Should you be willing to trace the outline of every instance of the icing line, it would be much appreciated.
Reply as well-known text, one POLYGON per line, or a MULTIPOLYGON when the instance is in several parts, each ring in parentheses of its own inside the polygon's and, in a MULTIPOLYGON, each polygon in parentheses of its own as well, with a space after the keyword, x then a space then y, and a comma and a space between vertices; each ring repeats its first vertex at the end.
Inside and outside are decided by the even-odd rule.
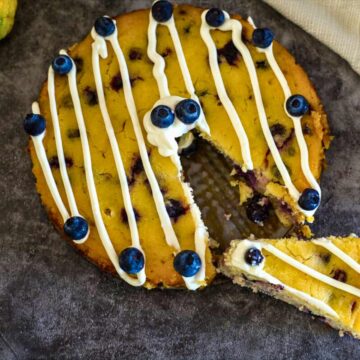
MULTIPOLYGON (((171 37, 173 42, 178 61, 187 91, 192 99, 198 102, 200 106, 202 114, 196 123, 200 130, 210 135, 210 129, 205 118, 198 96, 195 94, 195 90, 187 64, 182 45, 179 37, 174 18, 174 15, 166 22, 160 24, 162 25, 168 28, 171 37)), ((165 71, 166 64, 164 59, 156 50, 157 43, 156 32, 157 27, 159 24, 153 17, 150 10, 149 18, 148 37, 148 58, 154 63, 153 74, 157 82, 161 99, 171 95, 168 87, 168 83, 165 71)))
MULTIPOLYGON (((321 196, 321 190, 319 185, 315 178, 310 169, 309 162, 309 157, 308 148, 304 136, 301 123, 301 117, 294 117, 288 113, 284 101, 284 109, 287 116, 291 118, 294 124, 294 129, 298 144, 300 149, 301 161, 302 170, 307 180, 313 189, 317 190, 321 196)), ((292 95, 289 87, 285 77, 280 68, 274 56, 273 49, 273 43, 264 52, 270 65, 276 76, 282 88, 284 93, 285 99, 288 99, 292 95)))
POLYGON ((84 160, 85 174, 94 220, 102 243, 114 267, 121 278, 131 285, 136 286, 140 286, 144 284, 146 280, 146 277, 144 267, 137 275, 137 279, 130 276, 120 268, 118 255, 115 250, 105 226, 102 216, 94 179, 91 159, 90 148, 87 135, 86 128, 77 87, 76 72, 76 64, 73 62, 72 70, 67 74, 69 86, 79 130, 84 160))
POLYGON ((140 154, 144 168, 146 174, 151 188, 155 204, 165 236, 167 244, 173 247, 177 250, 179 250, 180 246, 172 225, 170 218, 167 212, 164 200, 157 180, 151 165, 142 131, 138 117, 135 102, 131 88, 130 79, 126 62, 118 40, 117 36, 110 36, 108 38, 113 48, 118 61, 122 80, 126 104, 132 121, 135 134, 139 148, 140 154))
MULTIPOLYGON (((300 196, 299 192, 294 185, 292 181, 289 173, 282 159, 274 140, 269 127, 262 99, 260 87, 257 76, 255 67, 249 50, 243 42, 241 36, 242 26, 240 22, 230 18, 229 14, 224 11, 226 19, 224 24, 218 28, 214 28, 208 25, 205 18, 207 11, 204 11, 202 15, 201 35, 208 48, 210 65, 215 81, 220 99, 226 109, 225 103, 229 106, 228 102, 230 101, 227 96, 223 98, 220 94, 219 90, 222 92, 226 92, 221 76, 220 69, 217 62, 217 52, 215 44, 211 37, 210 30, 215 29, 223 31, 232 31, 232 40, 235 46, 241 54, 243 58, 249 74, 253 89, 260 122, 263 132, 265 138, 276 165, 289 192, 293 199, 297 202, 300 196)), ((301 117, 294 117, 287 113, 284 103, 285 112, 293 121, 295 133, 300 149, 302 170, 310 185, 321 194, 321 190, 312 173, 309 166, 309 156, 307 147, 302 130, 301 121, 301 117)), ((271 66, 283 89, 285 96, 291 94, 287 82, 274 57, 271 44, 270 48, 258 50, 265 53, 271 66)), ((308 217, 315 213, 316 209, 312 211, 307 211, 298 206, 296 207, 308 217)), ((234 106, 231 104, 230 109, 234 106)), ((233 122, 236 132, 237 130, 233 122)))
POLYGON ((148 39, 148 44, 147 53, 150 60, 154 63, 153 70, 153 75, 157 82, 160 95, 160 98, 162 98, 170 96, 170 91, 169 91, 167 78, 165 74, 165 66, 166 66, 164 58, 158 53, 156 49, 157 43, 157 39, 156 32, 158 24, 153 18, 151 11, 149 13, 148 39))
MULTIPOLYGON (((70 209, 71 216, 81 216, 78 211, 71 184, 68 176, 62 142, 56 103, 54 80, 54 72, 51 65, 48 72, 48 92, 50 105, 50 109, 54 132, 55 142, 60 172, 70 209)), ((42 168, 48 187, 59 210, 62 216, 64 223, 70 218, 70 216, 61 198, 48 161, 44 147, 42 142, 45 135, 45 132, 37 137, 32 137, 34 142, 36 152, 42 168)), ((90 232, 90 228, 86 235, 81 239, 72 241, 80 245, 86 241, 90 232)), ((38 104, 36 101, 33 105, 33 113, 40 114, 40 109, 38 104)))
POLYGON ((208 240, 208 232, 206 227, 201 218, 200 210, 197 205, 194 201, 193 195, 189 184, 185 183, 182 178, 182 167, 178 153, 173 156, 173 163, 176 164, 178 171, 178 177, 182 187, 184 193, 188 203, 190 207, 190 212, 192 216, 193 220, 195 224, 195 232, 194 236, 195 242, 195 249, 201 260, 201 267, 198 273, 194 276, 189 278, 183 277, 187 287, 193 290, 197 289, 205 279, 206 271, 206 244, 208 240))
POLYGON ((254 247, 261 251, 263 244, 259 241, 241 240, 236 242, 232 242, 231 247, 233 249, 230 254, 231 258, 229 260, 229 253, 225 259, 227 265, 234 266, 239 268, 247 273, 251 274, 254 278, 267 281, 272 284, 276 285, 280 285, 287 291, 299 298, 303 300, 308 304, 313 306, 331 316, 335 318, 339 318, 339 315, 328 305, 322 301, 306 293, 283 283, 280 280, 263 270, 265 265, 265 259, 258 266, 251 266, 245 262, 245 254, 248 249, 254 247))
MULTIPOLYGON (((50 66, 48 72, 48 94, 49 98, 50 110, 54 133, 57 155, 59 163, 59 167, 62 180, 67 198, 70 208, 71 216, 82 216, 79 213, 74 195, 68 174, 62 142, 61 132, 60 127, 57 109, 57 106, 55 92, 55 75, 52 66, 50 66)), ((87 239, 90 231, 90 227, 87 234, 83 239, 77 240, 72 240, 77 244, 83 244, 87 239)), ((64 54, 64 51, 60 51, 60 54, 64 54)))
POLYGON ((137 224, 131 200, 129 186, 119 147, 108 111, 105 99, 99 60, 100 53, 104 59, 107 57, 106 43, 104 38, 93 33, 96 36, 92 45, 92 63, 94 76, 98 97, 99 105, 105 125, 106 130, 113 154, 118 175, 125 209, 127 215, 132 241, 132 246, 137 248, 143 252, 141 248, 137 224))
MULTIPOLYGON (((339 317, 334 311, 323 302, 312 297, 308 293, 296 294, 297 290, 292 288, 284 284, 274 277, 263 270, 265 265, 265 258, 259 265, 251 266, 245 262, 245 254, 248 249, 254 247, 260 250, 264 249, 284 262, 307 275, 330 286, 348 293, 355 296, 360 297, 360 289, 332 278, 317 271, 291 257, 271 244, 261 241, 242 240, 231 243, 232 250, 225 257, 225 262, 233 266, 238 267, 259 279, 263 279, 274 284, 280 284, 288 291, 300 296, 305 300, 311 298, 311 303, 321 309, 334 316, 339 317), (316 303, 312 300, 317 300, 316 303)), ((336 256, 358 273, 360 273, 360 264, 353 259, 339 248, 330 240, 326 238, 310 240, 315 245, 323 247, 336 256)))
MULTIPOLYGON (((159 153, 163 156, 169 156, 177 169, 179 180, 188 203, 190 207, 190 211, 195 224, 195 248, 202 261, 202 265, 200 271, 192 278, 184 278, 186 285, 189 289, 194 289, 200 286, 205 277, 205 261, 206 243, 208 238, 208 234, 205 226, 201 219, 200 211, 194 201, 189 185, 183 182, 182 177, 182 167, 179 155, 178 154, 178 145, 175 139, 183 134, 192 134, 187 132, 194 128, 195 124, 187 125, 183 123, 176 117, 174 122, 169 128, 161 129, 153 125, 150 118, 151 110, 144 116, 144 126, 147 132, 147 136, 150 143, 158 147, 159 153)), ((184 99, 177 96, 168 96, 157 101, 154 106, 155 107, 160 104, 168 106, 174 110, 177 103, 184 99)))
POLYGON ((49 97, 50 109, 52 121, 55 140, 57 155, 59 163, 59 167, 61 176, 70 208, 72 216, 78 216, 79 214, 76 203, 74 195, 68 174, 65 159, 60 128, 56 102, 55 89, 55 80, 54 71, 51 65, 48 71, 48 93, 49 97))
MULTIPOLYGON (((242 167, 243 171, 252 170, 253 166, 248 138, 239 116, 227 93, 221 74, 218 62, 217 51, 216 46, 212 39, 210 32, 211 28, 207 23, 205 18, 207 11, 202 12, 202 22, 200 30, 201 36, 208 49, 209 57, 209 63, 219 98, 225 109, 231 121, 240 143, 243 160, 244 163, 242 167)), ((227 21, 226 23, 217 29, 224 30, 231 30, 227 28, 227 21)))
POLYGON ((229 18, 227 21, 229 25, 228 26, 232 31, 232 40, 235 46, 243 57, 252 85, 260 122, 262 129, 265 138, 276 165, 291 196, 297 201, 300 195, 292 182, 290 175, 282 159, 270 130, 263 102, 259 83, 254 63, 249 50, 243 42, 241 37, 242 29, 241 23, 237 20, 231 19, 229 18))
POLYGON ((353 295, 360 297, 360 289, 348 284, 339 281, 329 277, 305 265, 286 254, 281 251, 272 245, 263 243, 261 245, 263 248, 289 265, 306 274, 328 285, 344 291, 353 295))
MULTIPOLYGON (((312 172, 310 168, 309 159, 309 154, 307 145, 304 136, 302 128, 301 121, 302 117, 295 117, 289 114, 286 108, 286 100, 292 95, 291 90, 285 76, 277 62, 273 50, 273 42, 268 48, 262 49, 257 47, 257 51, 264 53, 270 66, 274 73, 277 79, 280 84, 283 91, 285 100, 284 103, 284 110, 287 116, 292 119, 294 126, 295 135, 299 146, 301 159, 301 165, 303 173, 306 179, 312 188, 318 191, 321 196, 321 189, 312 172)), ((256 25, 251 17, 248 17, 248 21, 256 30, 256 25)), ((312 216, 316 210, 307 212, 307 215, 312 216)))
MULTIPOLYGON (((175 139, 180 136, 187 133, 196 126, 209 134, 210 131, 200 104, 201 114, 195 124, 188 125, 184 124, 176 118, 174 124, 167 129, 160 129, 155 127, 151 122, 150 118, 151 110, 144 116, 144 126, 147 131, 148 141, 158 147, 160 154, 164 156, 170 156, 178 171, 178 177, 190 208, 191 215, 195 224, 195 248, 202 262, 201 270, 194 276, 189 278, 183 277, 185 283, 188 288, 194 290, 201 286, 205 278, 205 274, 206 260, 205 256, 208 237, 207 229, 201 219, 200 211, 198 207, 195 203, 189 185, 182 181, 182 168, 178 152, 178 144, 175 139)), ((160 100, 155 103, 154 107, 161 104, 166 105, 174 110, 176 104, 183 99, 181 97, 171 96, 168 86, 168 82, 165 72, 165 61, 161 55, 157 53, 156 48, 157 44, 156 31, 158 24, 150 12, 149 16, 148 39, 148 56, 154 64, 153 69, 153 73, 158 85, 160 96, 160 100)), ((167 27, 173 42, 187 91, 192 99, 200 103, 195 91, 178 34, 173 15, 168 22, 161 24, 167 27)))
POLYGON ((359 264, 352 258, 344 252, 329 240, 330 239, 324 238, 322 238, 318 240, 312 240, 313 243, 319 246, 326 248, 327 250, 335 255, 355 271, 359 273, 360 273, 360 264, 359 264))
MULTIPOLYGON (((36 136, 31 136, 32 141, 34 145, 35 151, 38 159, 46 181, 48 187, 56 205, 63 219, 64 224, 69 217, 69 214, 62 200, 52 173, 43 143, 43 139, 45 135, 45 132, 40 135, 36 136)), ((32 112, 35 114, 40 114, 40 110, 39 105, 36 101, 32 105, 32 112)))

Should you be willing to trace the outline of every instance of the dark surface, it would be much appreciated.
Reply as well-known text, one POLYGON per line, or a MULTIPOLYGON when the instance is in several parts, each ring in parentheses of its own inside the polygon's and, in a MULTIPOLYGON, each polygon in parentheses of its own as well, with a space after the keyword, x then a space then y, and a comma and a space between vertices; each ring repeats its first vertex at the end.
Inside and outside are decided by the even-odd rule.
MULTIPOLYGON (((102 273, 78 255, 60 237, 49 222, 35 190, 30 161, 25 150, 27 139, 21 130, 22 118, 30 109, 31 102, 36 98, 50 62, 59 49, 70 45, 88 33, 95 18, 105 13, 112 15, 128 10, 150 4, 150 1, 72 0, 23 0, 18 11, 16 25, 10 37, 0 43, 1 175, 0 234, 0 359, 78 359, 142 358, 147 359, 241 359, 360 359, 360 343, 347 336, 341 339, 336 331, 283 303, 265 296, 253 294, 228 282, 194 293, 183 291, 148 291, 130 287, 119 280, 102 273)), ((342 59, 264 4, 255 0, 221 1, 193 1, 204 6, 223 5, 226 9, 253 16, 258 25, 266 25, 274 29, 278 39, 290 49, 312 78, 329 114, 332 131, 336 137, 328 154, 328 169, 322 179, 323 203, 314 229, 317 235, 359 233, 360 226, 357 221, 360 211, 360 145, 360 79, 342 59)))

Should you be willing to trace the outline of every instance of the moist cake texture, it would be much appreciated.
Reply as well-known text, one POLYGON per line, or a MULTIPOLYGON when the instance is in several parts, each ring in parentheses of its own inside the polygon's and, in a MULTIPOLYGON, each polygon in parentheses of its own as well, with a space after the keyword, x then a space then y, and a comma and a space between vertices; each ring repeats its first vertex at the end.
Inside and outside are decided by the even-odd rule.
POLYGON ((251 288, 254 292, 261 291, 296 306, 301 310, 315 315, 333 327, 340 330, 341 334, 350 332, 355 338, 360 338, 360 314, 359 310, 360 282, 359 278, 360 268, 360 243, 359 238, 351 236, 346 238, 330 237, 307 241, 294 238, 270 240, 247 240, 233 241, 224 256, 221 266, 222 272, 233 279, 234 283, 251 288))

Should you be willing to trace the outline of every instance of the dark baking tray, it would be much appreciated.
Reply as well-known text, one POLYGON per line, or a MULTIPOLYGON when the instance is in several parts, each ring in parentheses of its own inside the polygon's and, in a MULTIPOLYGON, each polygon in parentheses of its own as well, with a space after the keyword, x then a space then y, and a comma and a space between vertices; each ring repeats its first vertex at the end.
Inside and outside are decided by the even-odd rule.
MULTIPOLYGON (((102 273, 77 254, 62 240, 49 221, 36 193, 29 158, 25 150, 27 139, 22 130, 22 118, 30 109, 31 102, 36 98, 50 62, 58 50, 79 40, 88 33, 96 17, 105 13, 111 15, 151 5, 151 1, 79 0, 21 0, 15 27, 10 37, 0 43, 0 108, 1 112, 0 137, 1 150, 0 163, 0 359, 186 359, 360 359, 360 343, 347 336, 340 338, 336 331, 283 303, 232 285, 230 281, 224 281, 201 292, 147 290, 131 288, 117 279, 102 273)), ((360 195, 360 78, 344 60, 262 2, 255 0, 221 1, 189 1, 205 7, 218 6, 245 16, 252 15, 259 26, 268 26, 275 30, 277 39, 291 51, 313 80, 328 113, 334 140, 331 149, 327 154, 328 168, 322 178, 323 202, 313 229, 318 236, 330 234, 343 235, 359 231, 360 195)))

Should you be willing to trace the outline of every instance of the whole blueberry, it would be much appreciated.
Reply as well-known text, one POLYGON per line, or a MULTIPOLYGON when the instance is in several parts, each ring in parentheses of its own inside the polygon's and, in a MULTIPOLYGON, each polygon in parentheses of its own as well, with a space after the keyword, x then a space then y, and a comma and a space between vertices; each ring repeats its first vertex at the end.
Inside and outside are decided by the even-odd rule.
POLYGON ((191 99, 186 99, 181 101, 176 105, 175 109, 175 113, 179 120, 186 124, 193 124, 200 116, 201 110, 199 104, 195 101, 191 99))
POLYGON ((78 216, 73 216, 66 220, 65 224, 64 225, 64 231, 71 239, 76 240, 80 240, 84 238, 87 235, 89 228, 87 221, 82 217, 78 216))
POLYGON ((272 31, 268 28, 258 28, 256 29, 255 29, 252 35, 252 41, 255 46, 264 49, 270 46, 274 38, 274 35, 272 31))
POLYGON ((145 260, 144 259, 143 253, 138 249, 134 247, 130 247, 125 249, 120 253, 119 260, 120 268, 124 271, 129 274, 136 274, 140 272, 144 267, 145 260))
POLYGON ((174 113, 171 108, 165 105, 159 105, 152 110, 151 115, 151 120, 154 125, 160 128, 166 128, 170 126, 174 123, 175 117, 174 113))
POLYGON ((225 21, 225 15, 223 11, 221 9, 217 8, 212 8, 208 10, 205 17, 207 24, 213 27, 218 27, 222 25, 225 21))
POLYGON ((198 254, 195 252, 191 250, 184 250, 180 252, 179 252, 174 259, 174 267, 177 272, 184 277, 191 277, 195 275, 200 270, 201 266, 201 260, 198 254))
POLYGON ((59 55, 53 60, 52 65, 53 70, 57 73, 61 75, 63 75, 68 74, 71 70, 73 66, 73 63, 70 57, 66 55, 59 55))
POLYGON ((152 5, 152 10, 151 8, 153 18, 158 22, 164 22, 169 21, 173 14, 173 6, 169 1, 163 0, 161 0, 156 2, 152 5))
POLYGON ((39 114, 35 114, 31 113, 32 114, 27 114, 24 120, 23 124, 25 132, 32 136, 37 136, 41 134, 45 131, 46 127, 46 121, 44 117, 39 114))
POLYGON ((252 266, 256 266, 258 265, 263 261, 264 257, 261 252, 258 248, 253 247, 249 249, 248 249, 245 254, 245 262, 250 265, 252 266))
POLYGON ((101 36, 105 37, 109 36, 114 33, 115 29, 115 25, 113 20, 111 18, 104 16, 100 17, 95 20, 94 26, 96 33, 100 35, 101 36))
POLYGON ((309 104, 305 97, 301 95, 292 95, 287 99, 286 104, 286 108, 289 114, 293 116, 299 117, 305 114, 309 111, 309 104))
POLYGON ((302 192, 302 193, 298 201, 299 206, 303 209, 309 211, 315 210, 319 205, 320 203, 320 195, 318 191, 314 189, 308 188, 302 192))

